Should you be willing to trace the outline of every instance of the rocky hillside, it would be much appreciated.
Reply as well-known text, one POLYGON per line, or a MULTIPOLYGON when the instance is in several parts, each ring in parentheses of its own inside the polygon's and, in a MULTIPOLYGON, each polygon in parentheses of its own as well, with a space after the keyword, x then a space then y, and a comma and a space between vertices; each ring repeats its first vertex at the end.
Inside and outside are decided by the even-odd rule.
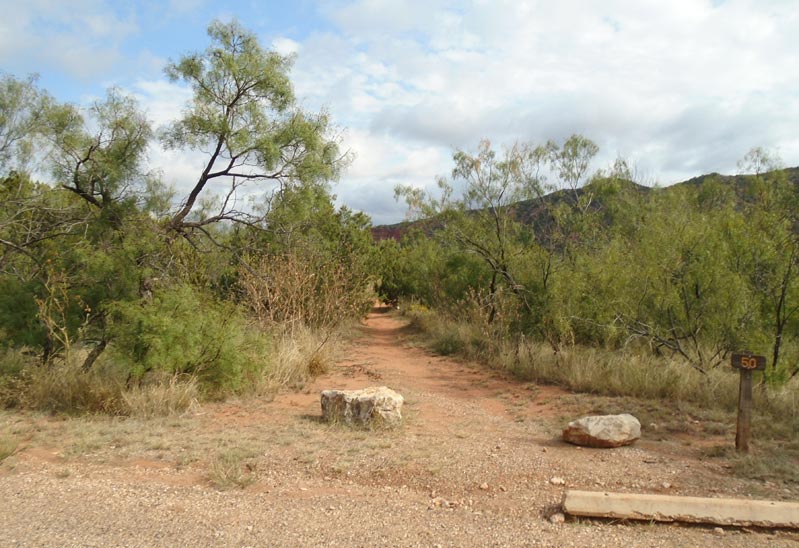
MULTIPOLYGON (((573 204, 588 192, 592 194, 591 209, 601 209, 605 200, 622 191, 647 193, 652 192, 678 192, 686 187, 705 188, 710 192, 712 187, 727 189, 732 192, 737 200, 743 202, 747 201, 750 190, 750 175, 723 175, 715 173, 701 175, 666 187, 655 188, 639 185, 631 181, 611 183, 607 180, 597 180, 575 191, 569 190, 558 190, 547 195, 542 199, 533 199, 520 202, 515 207, 516 217, 520 222, 533 225, 537 230, 544 227, 550 222, 549 211, 564 203, 573 204)), ((372 234, 376 240, 392 239, 399 240, 412 229, 421 229, 426 232, 433 232, 440 225, 434 220, 426 219, 415 221, 405 221, 394 224, 376 226, 372 228, 372 234)), ((799 167, 791 167, 779 171, 799 188, 799 167)))

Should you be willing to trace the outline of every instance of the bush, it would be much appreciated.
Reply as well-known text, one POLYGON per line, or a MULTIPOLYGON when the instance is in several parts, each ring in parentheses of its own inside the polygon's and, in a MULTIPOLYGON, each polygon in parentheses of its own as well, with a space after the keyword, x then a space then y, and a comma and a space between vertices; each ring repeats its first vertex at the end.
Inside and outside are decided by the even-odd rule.
POLYGON ((231 304, 214 300, 188 285, 178 285, 159 292, 150 302, 119 303, 113 307, 111 331, 113 342, 110 352, 112 360, 127 371, 128 385, 140 384, 152 376, 187 376, 196 378, 206 392, 240 391, 244 388, 247 379, 252 379, 259 370, 267 367, 269 342, 262 334, 248 327, 241 311, 231 304))
POLYGON ((374 303, 376 296, 370 276, 364 272, 353 271, 353 265, 341 260, 330 260, 315 256, 314 250, 294 250, 280 255, 274 255, 260 258, 255 266, 241 267, 239 274, 239 282, 246 297, 246 302, 263 327, 271 329, 280 324, 301 324, 324 329, 332 329, 349 319, 363 317, 374 303))
POLYGON ((88 350, 79 346, 46 364, 21 349, 0 349, 0 405, 61 413, 98 413, 151 417, 185 412, 201 399, 223 397, 231 393, 269 395, 282 386, 297 386, 329 369, 336 352, 336 331, 313 329, 300 324, 275 326, 267 333, 248 323, 241 309, 229 303, 217 301, 186 284, 161 290, 148 301, 117 303, 110 308, 109 349, 87 370, 80 366, 88 350))

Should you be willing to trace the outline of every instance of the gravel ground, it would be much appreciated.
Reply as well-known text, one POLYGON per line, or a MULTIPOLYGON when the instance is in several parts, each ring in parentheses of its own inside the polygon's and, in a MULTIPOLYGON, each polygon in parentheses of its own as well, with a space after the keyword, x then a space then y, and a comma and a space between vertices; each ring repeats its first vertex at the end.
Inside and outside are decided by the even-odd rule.
POLYGON ((294 493, 276 493, 237 491, 220 492, 200 486, 174 487, 103 477, 101 473, 60 479, 50 476, 46 470, 33 470, 5 478, 1 485, 4 502, 0 515, 4 525, 0 531, 0 546, 115 546, 138 547, 163 546, 297 546, 330 545, 365 546, 385 545, 406 546, 694 546, 715 545, 748 547, 795 545, 795 538, 785 533, 763 533, 729 529, 721 533, 710 528, 655 524, 615 524, 592 521, 555 525, 541 518, 537 502, 513 499, 513 508, 502 507, 491 510, 478 505, 454 509, 430 508, 430 497, 410 489, 367 489, 357 486, 343 487, 339 494, 316 492, 316 488, 294 493))
POLYGON ((582 449, 561 443, 557 437, 564 423, 561 391, 524 385, 401 345, 399 320, 374 314, 342 364, 300 393, 285 393, 272 402, 250 401, 209 404, 184 417, 146 420, 101 418, 61 419, 22 414, 0 414, 2 428, 26 436, 20 451, 0 464, 0 546, 147 546, 313 546, 318 545, 391 546, 795 546, 799 537, 796 532, 572 519, 551 524, 566 489, 766 498, 797 500, 795 488, 733 478, 720 460, 701 460, 698 453, 673 440, 645 436, 636 446, 609 450, 582 449), (394 430, 367 432, 320 423, 318 393, 323 388, 351 388, 383 384, 400 391, 406 398, 404 426, 394 430), (221 483, 217 469, 222 454, 237 453, 238 487, 221 483))

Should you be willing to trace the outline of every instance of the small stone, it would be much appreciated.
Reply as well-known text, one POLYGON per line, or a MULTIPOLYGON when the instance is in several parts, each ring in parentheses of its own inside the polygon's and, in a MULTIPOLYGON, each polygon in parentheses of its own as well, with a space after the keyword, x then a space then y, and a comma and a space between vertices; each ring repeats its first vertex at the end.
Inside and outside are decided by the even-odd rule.
POLYGON ((430 501, 430 503, 429 508, 442 507, 446 507, 447 503, 447 501, 441 497, 436 497, 430 501))
POLYGON ((549 517, 549 521, 554 524, 563 524, 565 521, 565 515, 562 513, 558 512, 553 514, 549 517))
POLYGON ((555 477, 550 478, 549 482, 553 485, 560 486, 565 485, 565 480, 562 478, 557 476, 555 477))
POLYGON ((670 489, 672 485, 671 484, 670 482, 666 481, 665 481, 660 485, 664 488, 662 489, 670 489))
POLYGON ((717 527, 713 529, 714 534, 719 535, 723 535, 725 534, 725 530, 724 529, 720 527, 717 527))
POLYGON ((500 487, 499 485, 499 490, 503 492, 507 491, 505 487, 501 485, 500 487))
POLYGON ((613 448, 631 444, 641 437, 641 423, 633 416, 629 414, 621 414, 619 415, 587 416, 569 423, 562 433, 564 441, 580 446, 584 446, 600 448, 613 448))
POLYGON ((488 490, 489 488, 489 487, 488 483, 483 482, 485 483, 480 484, 479 488, 482 490, 488 490))

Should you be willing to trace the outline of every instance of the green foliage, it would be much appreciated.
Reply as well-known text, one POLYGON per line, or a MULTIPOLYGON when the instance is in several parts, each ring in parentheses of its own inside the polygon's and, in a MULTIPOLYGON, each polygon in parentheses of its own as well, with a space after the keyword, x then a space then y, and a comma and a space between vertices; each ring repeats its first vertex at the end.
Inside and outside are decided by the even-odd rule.
POLYGON ((172 216, 169 226, 174 230, 185 233, 222 219, 252 221, 252 215, 232 209, 231 197, 239 186, 248 181, 276 184, 282 189, 296 184, 323 183, 335 177, 341 164, 337 143, 328 137, 328 115, 305 113, 297 107, 288 75, 292 59, 261 48, 255 35, 236 22, 224 23, 215 20, 207 29, 212 43, 205 51, 186 55, 166 67, 166 74, 171 80, 188 82, 194 92, 194 97, 181 119, 168 127, 162 134, 162 142, 169 148, 187 148, 201 151, 207 155, 206 167, 198 175, 197 183, 183 202, 182 207, 172 216), (196 202, 208 182, 216 179, 230 182, 230 193, 220 206, 218 213, 191 217, 196 202))
MULTIPOLYGON (((245 380, 264 362, 253 361, 252 353, 246 350, 253 341, 248 336, 255 337, 255 333, 250 333, 241 314, 232 304, 215 301, 186 284, 159 290, 150 301, 117 303, 111 307, 111 324, 109 328, 114 342, 111 352, 111 359, 124 367, 131 381, 140 382, 149 376, 190 376, 199 379, 203 387, 209 391, 240 390, 245 380)), ((265 350, 264 341, 258 340, 259 350, 265 350)))
POLYGON ((9 277, 2 277, 4 289, 0 294, 0 348, 13 345, 20 346, 34 347, 41 346, 45 338, 44 326, 37 319, 38 310, 35 301, 32 297, 38 289, 37 282, 25 282, 9 277))
POLYGON ((288 74, 292 59, 263 49, 254 35, 236 23, 213 22, 209 28, 212 46, 167 65, 167 75, 190 84, 195 95, 181 117, 161 133, 164 145, 204 151, 208 159, 193 188, 174 211, 175 193, 144 169, 144 156, 154 134, 135 100, 114 89, 88 109, 58 103, 35 86, 35 79, 0 78, 0 288, 0 401, 5 404, 57 411, 157 414, 184 410, 197 395, 216 396, 297 382, 327 367, 332 326, 364 313, 372 303, 377 257, 366 215, 335 207, 327 185, 346 161, 330 134, 327 114, 306 114, 296 104, 288 74), (263 208, 234 209, 236 191, 246 182, 267 183, 263 208), (39 184, 22 171, 29 155, 46 159, 55 184, 39 184), (258 274, 244 259, 260 267, 259 288, 269 292, 270 300, 259 302, 245 290, 246 275, 258 274), (285 344, 285 333, 305 333, 303 323, 326 328, 322 337, 301 335, 305 343, 285 344), (202 190, 209 181, 230 182, 227 196, 205 197, 202 190), (264 311, 275 321, 255 327, 245 311, 264 311), (279 281, 291 304, 280 311, 273 298, 279 281))
MULTIPOLYGON (((440 182, 443 193, 435 199, 416 189, 398 189, 412 208, 430 216, 433 238, 421 233, 402 242, 382 244, 384 254, 383 291, 393 298, 411 297, 436 308, 449 317, 464 318, 464 301, 495 311, 500 288, 516 302, 503 304, 503 321, 511 337, 544 338, 557 353, 576 344, 648 352, 682 361, 704 374, 727 362, 730 352, 746 349, 772 357, 764 380, 777 385, 796 375, 799 345, 799 240, 796 236, 797 185, 767 152, 755 149, 744 161, 756 173, 739 178, 707 177, 700 182, 667 189, 645 189, 631 181, 631 169, 620 159, 608 170, 589 175, 588 167, 597 150, 591 141, 574 135, 560 146, 550 142, 540 147, 516 145, 501 160, 485 141, 475 156, 457 151, 453 175, 465 190, 462 199, 453 199, 454 186, 447 181, 440 182), (483 264, 480 272, 468 267, 475 258, 483 264), (547 183, 545 166, 558 183, 547 183), (563 190, 544 195, 543 190, 559 187, 563 190), (533 196, 525 202, 513 202, 523 196, 533 196)), ((443 336, 437 345, 445 352, 472 348, 470 341, 459 339, 458 332, 443 336)), ((492 324, 494 313, 479 320, 492 324)))
POLYGON ((191 149, 206 154, 194 186, 175 209, 175 193, 142 167, 153 132, 135 100, 114 89, 87 110, 56 102, 30 80, 0 76, 0 362, 0 396, 4 403, 51 410, 146 414, 184 410, 197 394, 214 396, 258 386, 300 382, 329 364, 328 340, 342 322, 367 312, 377 289, 392 302, 407 297, 461 321, 454 330, 438 329, 436 349, 480 359, 498 358, 510 369, 583 389, 678 398, 680 388, 668 388, 680 363, 694 378, 713 386, 730 351, 748 349, 771 357, 764 384, 789 386, 799 371, 799 195, 796 184, 769 151, 754 148, 740 164, 750 175, 733 180, 718 176, 673 189, 641 189, 623 159, 604 171, 591 172, 598 145, 577 134, 560 143, 518 143, 499 152, 484 140, 475 152, 455 151, 451 177, 440 179, 438 195, 407 187, 398 189, 413 211, 428 219, 425 228, 398 242, 373 243, 368 216, 335 206, 328 184, 345 164, 326 113, 307 113, 298 107, 289 76, 292 59, 262 48, 255 35, 236 22, 210 24, 211 46, 167 65, 168 77, 191 85, 194 96, 182 115, 159 135, 165 147, 191 149), (31 157, 47 158, 56 184, 39 184, 23 171, 31 157), (261 183, 258 206, 236 209, 242 184, 261 183), (210 182, 227 182, 228 194, 210 198, 204 190, 210 182), (638 365, 629 369, 600 353, 611 349, 638 365), (308 327, 322 332, 305 337, 308 327), (617 371, 626 371, 626 387, 617 371))
POLYGON ((111 88, 103 102, 97 102, 89 109, 90 123, 85 122, 78 110, 68 105, 53 107, 48 115, 54 147, 53 160, 53 174, 63 187, 81 198, 93 206, 106 210, 105 214, 111 222, 117 222, 120 214, 116 209, 125 207, 124 203, 131 198, 131 188, 142 179, 142 164, 152 133, 146 118, 133 98, 125 95, 119 90, 111 88))
POLYGON ((22 171, 26 168, 46 123, 46 113, 52 102, 51 98, 36 86, 37 76, 32 76, 24 80, 5 74, 0 77, 0 176, 5 176, 12 170, 22 171))

